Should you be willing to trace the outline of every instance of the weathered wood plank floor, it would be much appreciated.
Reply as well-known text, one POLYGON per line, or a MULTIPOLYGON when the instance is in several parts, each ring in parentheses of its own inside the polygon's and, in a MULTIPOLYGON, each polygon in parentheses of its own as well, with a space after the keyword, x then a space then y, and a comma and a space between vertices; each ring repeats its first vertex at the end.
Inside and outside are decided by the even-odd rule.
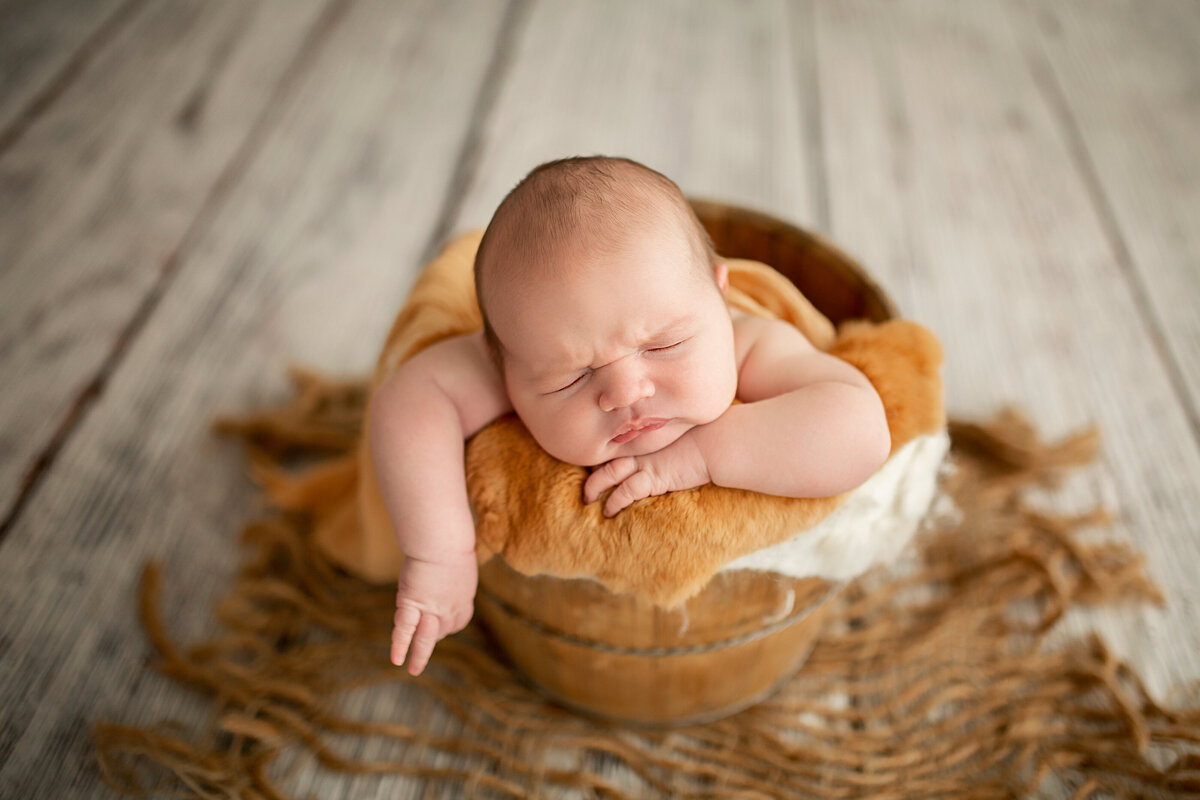
MULTIPOLYGON (((551 0, 110 0, 91 2, 0 1, 0 729, 0 797, 104 797, 92 757, 88 726, 98 716, 141 722, 203 713, 198 701, 147 672, 133 605, 137 575, 147 558, 161 558, 172 583, 166 611, 182 636, 199 635, 235 564, 234 533, 257 506, 239 453, 207 430, 214 414, 259 406, 284 396, 283 365, 297 360, 346 375, 365 372, 421 261, 452 231, 484 223, 501 195, 533 164, 560 155, 601 152, 631 155, 673 176, 689 194, 755 207, 825 233, 860 258, 908 315, 934 328, 946 346, 948 403, 953 414, 982 417, 1009 403, 1024 408, 1050 437, 1096 422, 1105 441, 1102 462, 1078 476, 1055 503, 1079 509, 1101 501, 1119 514, 1112 535, 1135 542, 1169 599, 1164 610, 1122 609, 1070 618, 1070 631, 1099 630, 1147 679, 1152 694, 1171 699, 1200 678, 1200 66, 1200 5, 1192 0, 1013 2, 562 2, 551 0)), ((399 779, 347 781, 304 772, 293 789, 322 797, 417 796, 423 788, 399 779)))

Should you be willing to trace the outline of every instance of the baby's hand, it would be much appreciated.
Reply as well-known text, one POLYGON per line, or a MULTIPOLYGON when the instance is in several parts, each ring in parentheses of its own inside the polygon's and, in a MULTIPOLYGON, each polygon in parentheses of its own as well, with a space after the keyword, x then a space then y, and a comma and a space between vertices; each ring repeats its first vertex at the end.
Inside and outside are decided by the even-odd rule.
POLYGON ((448 562, 430 562, 405 557, 399 577, 390 660, 397 666, 404 665, 407 656, 409 674, 420 675, 428 662, 435 644, 441 639, 464 628, 471 618, 478 577, 477 563, 473 552, 468 552, 448 562))
POLYGON ((669 446, 651 454, 616 458, 597 468, 586 480, 584 486, 584 503, 591 504, 610 488, 615 487, 606 502, 603 511, 605 516, 612 517, 638 499, 699 486, 709 483, 711 479, 705 458, 689 431, 669 446))

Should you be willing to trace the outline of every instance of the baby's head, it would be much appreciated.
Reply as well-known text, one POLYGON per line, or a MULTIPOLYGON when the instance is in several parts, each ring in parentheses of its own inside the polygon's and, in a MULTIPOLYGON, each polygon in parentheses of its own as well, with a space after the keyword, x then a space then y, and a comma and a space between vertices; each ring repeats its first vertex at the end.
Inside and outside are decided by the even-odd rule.
POLYGON ((733 400, 737 382, 732 323, 723 295, 727 275, 689 204, 675 184, 657 172, 629 160, 595 157, 550 162, 535 169, 500 204, 481 242, 475 265, 476 288, 488 338, 501 367, 512 405, 539 444, 554 457, 588 467, 619 456, 646 454, 667 446, 692 427, 717 419, 733 400))

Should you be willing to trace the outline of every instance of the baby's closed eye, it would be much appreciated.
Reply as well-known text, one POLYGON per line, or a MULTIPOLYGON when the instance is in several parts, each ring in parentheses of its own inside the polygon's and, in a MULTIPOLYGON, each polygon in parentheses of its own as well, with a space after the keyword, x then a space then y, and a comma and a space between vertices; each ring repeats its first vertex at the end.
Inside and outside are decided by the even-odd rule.
POLYGON ((578 385, 590 375, 591 371, 590 369, 579 374, 564 384, 555 389, 545 393, 548 395, 556 394, 564 392, 578 385))
POLYGON ((683 344, 685 340, 681 340, 670 344, 646 348, 646 352, 651 352, 658 353, 671 351, 678 348, 683 344))

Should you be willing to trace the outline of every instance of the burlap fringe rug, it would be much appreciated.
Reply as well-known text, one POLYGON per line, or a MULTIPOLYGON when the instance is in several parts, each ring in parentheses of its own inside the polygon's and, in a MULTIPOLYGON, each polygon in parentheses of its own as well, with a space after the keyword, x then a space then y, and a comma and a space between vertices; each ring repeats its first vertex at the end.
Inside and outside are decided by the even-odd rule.
MULTIPOLYGON (((245 562, 217 614, 226 633, 187 648, 172 640, 156 610, 163 577, 153 564, 145 570, 140 611, 161 672, 211 698, 212 718, 190 730, 176 723, 146 728, 101 723, 94 729, 100 766, 109 783, 129 793, 166 792, 182 797, 260 799, 287 798, 288 768, 319 766, 338 773, 411 776, 434 797, 987 798, 1038 796, 1197 796, 1200 792, 1200 709, 1165 709, 1147 695, 1136 676, 1096 638, 1053 647, 1046 639, 1066 610, 1080 604, 1163 602, 1134 553, 1122 545, 1087 540, 1085 529, 1105 522, 1101 512, 1066 519, 1031 509, 1027 489, 1052 485, 1066 469, 1092 460, 1097 444, 1092 432, 1046 446, 1018 415, 1006 412, 986 425, 953 424, 955 472, 944 483, 961 514, 921 538, 914 567, 903 578, 875 572, 841 593, 839 612, 800 673, 773 699, 721 722, 667 731, 628 729, 582 719, 548 704, 507 668, 475 626, 438 646, 432 667, 416 682, 387 662, 393 589, 366 585, 331 566, 311 547, 304 518, 282 515, 254 522, 244 530, 245 562), (364 691, 376 713, 349 712, 364 691)), ((342 453, 354 445, 363 410, 363 388, 299 373, 297 399, 289 407, 223 426, 247 439, 253 460, 261 466, 293 465, 296 457, 342 453)))

